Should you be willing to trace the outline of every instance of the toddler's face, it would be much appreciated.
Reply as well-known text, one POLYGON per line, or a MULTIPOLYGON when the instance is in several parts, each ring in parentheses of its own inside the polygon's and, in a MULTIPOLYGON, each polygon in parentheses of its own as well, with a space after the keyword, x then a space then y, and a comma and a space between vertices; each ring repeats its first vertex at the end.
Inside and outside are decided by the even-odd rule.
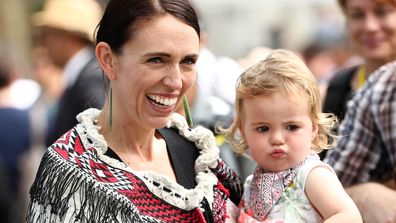
POLYGON ((243 109, 245 115, 242 122, 241 131, 243 137, 249 147, 253 159, 263 168, 268 171, 281 171, 293 167, 303 160, 310 153, 312 146, 312 142, 317 133, 317 125, 312 122, 309 111, 310 111, 305 95, 301 94, 293 95, 287 95, 280 93, 273 93, 275 94, 258 96, 244 100, 243 109))

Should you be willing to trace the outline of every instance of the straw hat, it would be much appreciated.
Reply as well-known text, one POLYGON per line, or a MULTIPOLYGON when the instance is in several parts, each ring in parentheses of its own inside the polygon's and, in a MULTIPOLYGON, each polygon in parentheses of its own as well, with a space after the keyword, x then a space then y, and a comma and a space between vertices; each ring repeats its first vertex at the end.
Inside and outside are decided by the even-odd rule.
POLYGON ((101 18, 102 14, 102 10, 98 2, 94 0, 47 0, 42 11, 38 12, 33 15, 33 25, 40 27, 41 26, 49 27, 59 29, 66 31, 75 33, 83 38, 88 40, 93 41, 93 34, 95 29, 101 18))

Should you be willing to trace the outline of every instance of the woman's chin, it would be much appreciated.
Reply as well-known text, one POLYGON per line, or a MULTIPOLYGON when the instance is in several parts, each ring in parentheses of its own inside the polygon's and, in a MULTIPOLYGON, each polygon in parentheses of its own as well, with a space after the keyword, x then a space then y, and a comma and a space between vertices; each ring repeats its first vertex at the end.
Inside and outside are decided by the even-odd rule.
POLYGON ((363 52, 364 58, 368 61, 384 61, 385 64, 388 61, 390 61, 393 55, 392 54, 388 49, 372 49, 370 50, 365 50, 364 54, 363 52))

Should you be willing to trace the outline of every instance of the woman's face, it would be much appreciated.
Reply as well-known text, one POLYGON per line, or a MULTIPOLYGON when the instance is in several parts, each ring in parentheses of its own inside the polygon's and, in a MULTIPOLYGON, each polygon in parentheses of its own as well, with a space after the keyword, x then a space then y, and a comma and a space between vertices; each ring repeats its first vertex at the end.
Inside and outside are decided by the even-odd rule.
POLYGON ((395 51, 396 37, 396 7, 388 2, 384 1, 380 3, 376 0, 347 0, 345 9, 347 21, 348 32, 354 46, 358 54, 367 60, 373 60, 386 62, 392 59, 395 51))
POLYGON ((123 124, 147 128, 160 128, 165 126, 171 115, 182 101, 183 97, 188 89, 192 86, 196 78, 195 63, 198 57, 199 51, 199 38, 195 30, 190 26, 170 15, 165 15, 154 19, 141 25, 135 32, 132 39, 127 42, 123 47, 120 55, 115 56, 115 80, 111 80, 111 84, 113 95, 113 120, 123 121, 123 124))

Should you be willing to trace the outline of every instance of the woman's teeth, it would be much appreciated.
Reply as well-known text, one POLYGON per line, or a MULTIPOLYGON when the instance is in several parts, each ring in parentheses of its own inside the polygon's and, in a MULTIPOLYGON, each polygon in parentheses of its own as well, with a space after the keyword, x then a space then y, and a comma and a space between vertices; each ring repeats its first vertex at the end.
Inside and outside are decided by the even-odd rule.
POLYGON ((177 100, 177 98, 168 98, 157 96, 152 95, 148 95, 149 98, 159 104, 167 106, 171 106, 175 104, 177 100))

